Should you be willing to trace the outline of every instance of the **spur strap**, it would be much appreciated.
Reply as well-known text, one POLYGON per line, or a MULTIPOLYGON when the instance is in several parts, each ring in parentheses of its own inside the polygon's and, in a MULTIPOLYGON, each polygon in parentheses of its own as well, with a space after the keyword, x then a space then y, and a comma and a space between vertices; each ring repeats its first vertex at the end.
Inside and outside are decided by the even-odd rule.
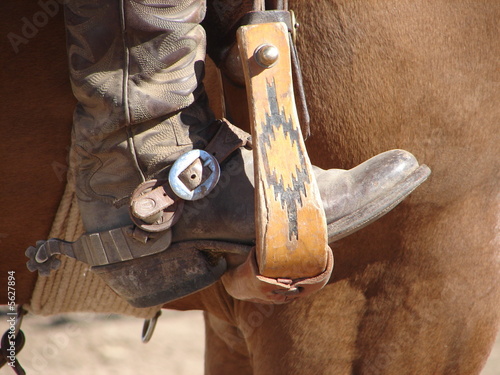
MULTIPOLYGON (((140 185, 133 194, 130 207, 131 215, 135 225, 132 225, 101 232, 82 235, 77 241, 71 242, 55 239, 37 242, 36 247, 29 247, 26 251, 26 255, 30 260, 27 265, 30 271, 38 270, 41 275, 49 275, 51 271, 59 267, 61 261, 54 256, 60 254, 65 255, 83 262, 93 267, 107 265, 144 257, 162 252, 170 246, 172 241, 172 234, 170 228, 179 217, 182 211, 183 200, 172 189, 169 181, 150 180, 140 185)), ((220 121, 220 127, 203 152, 215 159, 217 166, 230 156, 239 147, 250 146, 250 135, 225 121, 220 121)), ((178 173, 179 181, 189 180, 193 173, 204 174, 189 166, 178 173)), ((200 177, 199 182, 204 183, 200 177)), ((196 159, 192 164, 197 163, 196 159)))
POLYGON ((241 147, 250 147, 251 143, 249 134, 222 119, 218 130, 201 155, 199 150, 194 150, 186 154, 195 153, 192 162, 188 161, 184 163, 182 159, 177 160, 171 168, 168 181, 156 180, 149 180, 139 185, 132 195, 130 206, 130 212, 133 222, 140 228, 148 232, 161 232, 171 227, 179 219, 182 208, 182 199, 189 200, 195 200, 206 196, 218 181, 218 166, 236 150, 241 147), (210 169, 212 173, 210 177, 206 177, 204 170, 210 169), (209 178, 213 178, 211 186, 204 185, 209 178), (196 194, 197 188, 200 193, 196 194))

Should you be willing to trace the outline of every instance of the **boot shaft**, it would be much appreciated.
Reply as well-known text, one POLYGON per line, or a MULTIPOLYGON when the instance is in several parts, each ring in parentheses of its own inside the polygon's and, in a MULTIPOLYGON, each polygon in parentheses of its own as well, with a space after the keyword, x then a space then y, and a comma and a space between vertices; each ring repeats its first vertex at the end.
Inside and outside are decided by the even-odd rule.
POLYGON ((90 132, 112 132, 122 126, 140 123, 165 116, 188 106, 193 103, 201 90, 196 91, 203 76, 205 49, 205 33, 199 22, 203 19, 205 11, 204 2, 198 0, 178 1, 172 6, 170 1, 164 1, 152 6, 142 2, 127 0, 105 0, 97 1, 79 0, 67 2, 65 9, 69 63, 72 87, 79 104, 79 114, 89 116, 89 123, 83 123, 90 132))
POLYGON ((81 202, 97 200, 120 205, 126 202, 133 189, 144 180, 154 177, 185 152, 193 148, 203 148, 214 132, 209 127, 213 120, 201 82, 204 74, 205 32, 199 24, 205 15, 205 2, 197 0, 165 1, 150 5, 143 1, 119 0, 98 1, 78 0, 65 3, 65 17, 71 82, 74 94, 78 101, 74 115, 73 141, 78 195, 81 202))

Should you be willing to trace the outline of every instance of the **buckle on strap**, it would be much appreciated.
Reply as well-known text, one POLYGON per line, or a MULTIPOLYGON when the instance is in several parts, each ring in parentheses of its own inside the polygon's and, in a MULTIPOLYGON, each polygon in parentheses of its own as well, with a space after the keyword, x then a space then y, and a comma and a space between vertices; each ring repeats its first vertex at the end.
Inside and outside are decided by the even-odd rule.
POLYGON ((219 130, 204 150, 195 149, 184 154, 172 165, 169 175, 168 181, 150 180, 140 184, 132 194, 130 208, 130 215, 134 223, 140 228, 148 232, 157 232, 165 230, 174 225, 181 216, 184 200, 196 200, 205 197, 216 185, 220 176, 220 164, 239 147, 250 145, 249 134, 225 121, 219 121, 220 125, 219 130))
POLYGON ((132 221, 141 229, 148 232, 161 232, 173 226, 179 219, 182 213, 184 205, 184 200, 198 200, 209 194, 216 185, 220 177, 220 167, 217 159, 206 151, 195 149, 184 154, 171 166, 168 181, 149 180, 142 183, 133 192, 129 209, 132 221))
POLYGON ((172 166, 170 171, 168 180, 173 192, 182 199, 192 201, 200 199, 204 197, 210 193, 216 185, 220 177, 220 167, 216 158, 203 150, 196 149, 188 152, 178 158, 172 166), (205 178, 206 170, 210 171, 210 174, 205 178), (201 161, 201 164, 196 165, 196 161, 201 161))

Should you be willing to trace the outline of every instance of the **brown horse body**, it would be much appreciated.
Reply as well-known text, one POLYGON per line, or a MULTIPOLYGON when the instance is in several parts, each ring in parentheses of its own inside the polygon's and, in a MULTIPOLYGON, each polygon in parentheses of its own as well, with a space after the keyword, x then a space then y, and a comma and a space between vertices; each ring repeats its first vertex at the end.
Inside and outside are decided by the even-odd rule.
MULTIPOLYGON (((486 0, 477 2, 341 1, 322 0, 307 4, 297 1, 291 3, 301 22, 298 44, 312 120, 312 136, 307 142, 312 162, 319 166, 349 168, 382 151, 394 148, 406 149, 432 168, 432 177, 396 209, 377 222, 355 234, 332 245, 336 264, 331 282, 314 296, 278 307, 241 302, 230 298, 220 284, 167 306, 178 309, 201 309, 207 311, 207 374, 338 374, 357 373, 390 374, 414 373, 478 374, 491 348, 500 319, 498 307, 500 299, 499 244, 499 169, 498 146, 500 142, 500 42, 499 36, 500 3, 486 0)), ((2 35, 20 35, 2 38, 2 163, 0 247, 0 271, 4 280, 9 270, 16 270, 18 304, 29 300, 36 277, 25 270, 23 250, 37 240, 46 237, 64 186, 63 177, 74 101, 69 90, 60 10, 43 21, 41 4, 4 1, 0 8, 10 21, 2 24, 2 35), (38 30, 29 35, 26 20, 38 30)), ((6 303, 3 289, 1 302, 6 303)))

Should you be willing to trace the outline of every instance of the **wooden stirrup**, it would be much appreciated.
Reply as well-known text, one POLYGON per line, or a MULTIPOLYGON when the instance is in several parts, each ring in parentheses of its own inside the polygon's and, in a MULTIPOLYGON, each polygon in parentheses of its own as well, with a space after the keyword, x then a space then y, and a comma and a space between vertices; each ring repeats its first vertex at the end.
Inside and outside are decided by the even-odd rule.
POLYGON ((329 250, 327 240, 326 220, 319 192, 301 132, 294 99, 288 30, 283 22, 241 26, 237 35, 246 84, 253 144, 255 173, 256 219, 256 256, 260 274, 266 277, 295 279, 316 276, 326 269, 329 250))

